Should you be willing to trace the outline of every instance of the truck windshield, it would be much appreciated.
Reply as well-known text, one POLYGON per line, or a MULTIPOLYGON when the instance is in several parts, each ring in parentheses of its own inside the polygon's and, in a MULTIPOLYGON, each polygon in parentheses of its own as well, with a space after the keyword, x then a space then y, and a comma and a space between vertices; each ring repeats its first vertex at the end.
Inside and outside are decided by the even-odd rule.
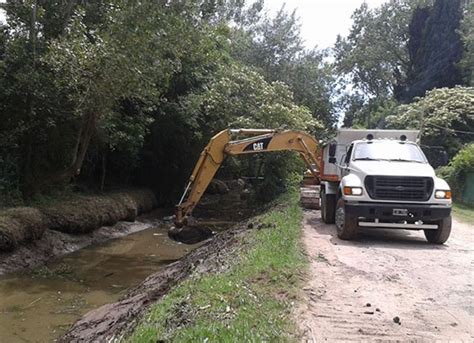
POLYGON ((411 162, 426 163, 426 160, 421 150, 417 145, 410 143, 403 143, 396 141, 372 141, 370 142, 363 142, 356 145, 353 157, 354 160, 383 160, 407 162, 411 162))

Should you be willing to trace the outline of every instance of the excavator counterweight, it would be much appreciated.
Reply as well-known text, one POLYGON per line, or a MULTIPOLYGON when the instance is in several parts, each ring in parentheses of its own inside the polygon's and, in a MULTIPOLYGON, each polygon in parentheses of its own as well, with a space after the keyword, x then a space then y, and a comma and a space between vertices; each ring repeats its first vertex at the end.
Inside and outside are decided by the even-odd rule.
POLYGON ((192 211, 199 201, 227 155, 233 156, 237 155, 279 151, 293 151, 298 152, 315 178, 319 178, 320 163, 316 156, 318 144, 314 137, 304 131, 288 130, 258 129, 228 129, 220 132, 213 137, 201 153, 199 158, 190 177, 184 192, 176 208, 176 213, 175 224, 179 227, 185 224, 186 218, 192 211), (242 139, 232 140, 232 136, 249 136, 242 139))

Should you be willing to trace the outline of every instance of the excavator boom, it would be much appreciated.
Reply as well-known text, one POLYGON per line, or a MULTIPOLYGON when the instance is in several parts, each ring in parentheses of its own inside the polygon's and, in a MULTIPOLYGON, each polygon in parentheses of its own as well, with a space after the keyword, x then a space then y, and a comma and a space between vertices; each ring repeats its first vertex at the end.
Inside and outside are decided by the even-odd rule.
POLYGON ((298 152, 314 176, 318 179, 319 175, 320 163, 316 156, 316 152, 318 144, 314 137, 307 133, 302 131, 289 130, 255 129, 237 129, 233 130, 224 130, 212 137, 208 144, 201 153, 188 182, 184 192, 176 208, 176 214, 175 225, 182 226, 186 218, 192 211, 202 196, 222 163, 227 155, 236 156, 234 155, 251 154, 278 151, 294 151, 298 152), (232 135, 239 136, 250 136, 246 138, 237 140, 232 140, 232 135))

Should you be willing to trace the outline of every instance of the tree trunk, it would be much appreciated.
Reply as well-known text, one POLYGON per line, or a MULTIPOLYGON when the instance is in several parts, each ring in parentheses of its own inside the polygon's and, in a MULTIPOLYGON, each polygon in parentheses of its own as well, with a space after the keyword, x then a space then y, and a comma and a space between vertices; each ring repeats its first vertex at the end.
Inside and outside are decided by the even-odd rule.
POLYGON ((106 176, 106 169, 107 161, 106 150, 104 150, 104 151, 102 154, 102 165, 101 176, 100 189, 101 193, 104 189, 106 176))
MULTIPOLYGON (((25 147, 23 160, 24 160, 21 172, 22 182, 22 194, 24 198, 30 198, 36 191, 36 183, 32 174, 32 166, 33 145, 31 133, 26 133, 28 134, 24 137, 25 141, 24 145, 25 147)), ((34 73, 36 70, 36 43, 37 35, 36 31, 37 11, 37 1, 34 1, 31 14, 29 32, 29 37, 31 60, 31 65, 34 73)), ((27 98, 28 108, 28 114, 27 116, 28 120, 32 121, 34 116, 35 107, 33 91, 29 85, 27 98)))
POLYGON ((85 116, 78 133, 76 142, 71 155, 71 162, 68 167, 52 175, 43 182, 46 183, 52 183, 58 185, 65 185, 71 181, 74 177, 79 175, 92 138, 96 131, 97 119, 97 115, 89 111, 85 116))

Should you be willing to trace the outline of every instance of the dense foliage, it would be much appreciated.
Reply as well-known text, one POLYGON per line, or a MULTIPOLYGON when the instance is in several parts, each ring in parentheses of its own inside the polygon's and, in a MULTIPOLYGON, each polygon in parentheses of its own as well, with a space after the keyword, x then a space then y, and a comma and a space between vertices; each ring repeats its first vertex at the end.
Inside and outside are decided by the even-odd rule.
POLYGON ((339 37, 334 49, 337 70, 342 84, 349 82, 348 90, 340 97, 340 106, 346 114, 343 125, 373 128, 383 128, 386 123, 385 118, 394 113, 399 103, 410 103, 417 97, 423 97, 427 91, 437 88, 461 86, 468 86, 473 67, 470 49, 472 37, 472 5, 470 1, 450 0, 391 0, 377 8, 371 9, 364 3, 353 15, 353 26, 347 38, 339 37))
MULTIPOLYGON (((332 51, 304 48, 298 17, 284 8, 271 17, 264 9, 264 1, 226 0, 140 1, 115 0, 85 1, 7 1, 5 5, 7 21, 0 31, 0 203, 32 198, 35 194, 71 188, 100 189, 129 184, 153 187, 163 201, 174 202, 200 151, 213 134, 228 127, 284 127, 308 130, 321 139, 331 136, 338 121, 338 111, 345 113, 344 126, 375 128, 423 128, 423 145, 441 146, 452 158, 462 145, 472 140, 473 89, 469 87, 472 83, 473 51, 473 5, 471 0, 389 0, 378 8, 370 8, 364 3, 352 14, 353 24, 348 37, 339 37, 332 51)), ((299 165, 289 155, 277 155, 230 160, 223 172, 224 176, 241 175, 264 177, 263 188, 272 196, 284 187, 285 181, 299 165)))
POLYGON ((468 174, 474 174, 474 143, 471 143, 458 152, 449 164, 449 165, 442 167, 437 170, 437 174, 448 181, 453 191, 453 195, 456 201, 464 202, 463 196, 463 192, 465 189, 468 174))
POLYGON ((421 144, 429 146, 441 146, 446 148, 449 155, 454 156, 464 144, 474 139, 474 132, 471 131, 474 127, 474 88, 470 87, 457 87, 455 88, 443 88, 437 89, 427 92, 425 97, 417 99, 412 103, 407 105, 401 105, 394 109, 394 114, 387 117, 387 125, 390 128, 407 129, 421 129, 421 144))
POLYGON ((463 46, 459 32, 462 15, 461 0, 452 0, 448 1, 435 1, 432 7, 418 7, 413 14, 409 27, 408 49, 410 58, 409 68, 406 78, 401 84, 396 95, 398 99, 405 102, 410 101, 417 96, 423 96, 426 91, 434 88, 451 87, 462 84, 462 74, 458 65, 463 53, 463 46))
MULTIPOLYGON (((152 186, 163 199, 173 203, 174 193, 179 192, 205 142, 217 131, 230 127, 283 127, 304 129, 326 133, 335 124, 335 116, 330 99, 333 81, 329 67, 323 60, 324 54, 316 50, 306 51, 302 46, 296 16, 282 9, 273 19, 263 11, 263 0, 247 5, 244 0, 156 1, 131 2, 126 0, 78 1, 29 1, 19 2, 11 0, 6 3, 7 24, 0 28, 0 182, 1 202, 14 198, 26 199, 38 193, 64 189, 72 185, 95 189, 130 183, 152 186)), ((291 173, 293 163, 281 163, 286 157, 273 157, 268 159, 282 170, 275 173, 271 167, 260 167, 261 174, 281 180, 291 173)))

